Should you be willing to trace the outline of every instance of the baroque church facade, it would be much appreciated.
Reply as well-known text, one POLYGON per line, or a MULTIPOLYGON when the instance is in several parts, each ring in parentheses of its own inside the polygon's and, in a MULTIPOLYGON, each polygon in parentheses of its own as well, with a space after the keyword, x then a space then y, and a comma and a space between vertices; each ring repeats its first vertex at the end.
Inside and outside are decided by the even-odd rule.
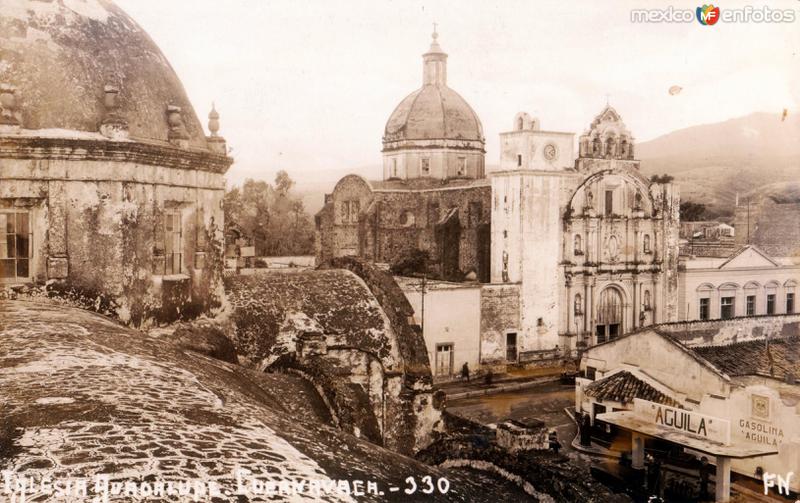
POLYGON ((434 32, 430 50, 423 55, 423 86, 400 102, 388 120, 383 139, 383 180, 373 182, 352 174, 339 181, 317 216, 318 260, 351 255, 392 266, 420 251, 427 254, 426 273, 441 280, 480 283, 481 295, 481 319, 479 365, 509 359, 511 345, 516 359, 555 356, 619 336, 642 326, 676 319, 679 193, 671 184, 652 183, 640 173, 632 135, 614 108, 607 106, 579 139, 576 159, 574 134, 542 130, 538 119, 521 112, 514 119, 512 130, 501 134, 500 168, 486 175, 483 131, 479 118, 465 100, 447 86, 446 57, 434 32), (501 309, 485 308, 502 291, 501 309))

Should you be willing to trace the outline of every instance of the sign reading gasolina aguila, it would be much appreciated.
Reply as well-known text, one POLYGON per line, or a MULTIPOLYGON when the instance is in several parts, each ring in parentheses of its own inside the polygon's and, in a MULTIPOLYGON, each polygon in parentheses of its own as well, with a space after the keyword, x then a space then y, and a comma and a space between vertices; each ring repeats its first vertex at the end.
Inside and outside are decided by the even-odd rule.
POLYGON ((730 421, 721 418, 700 414, 696 412, 677 408, 639 399, 634 399, 634 413, 643 420, 656 425, 685 433, 704 439, 728 445, 730 444, 730 421))

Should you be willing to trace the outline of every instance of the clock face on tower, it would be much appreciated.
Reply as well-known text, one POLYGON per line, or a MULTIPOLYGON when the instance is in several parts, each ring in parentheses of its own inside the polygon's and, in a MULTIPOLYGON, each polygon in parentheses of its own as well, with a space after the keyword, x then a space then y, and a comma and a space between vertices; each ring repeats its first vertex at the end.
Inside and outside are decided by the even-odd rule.
POLYGON ((544 156, 546 159, 551 161, 556 159, 557 157, 557 149, 555 145, 553 144, 549 144, 544 147, 543 152, 544 156))

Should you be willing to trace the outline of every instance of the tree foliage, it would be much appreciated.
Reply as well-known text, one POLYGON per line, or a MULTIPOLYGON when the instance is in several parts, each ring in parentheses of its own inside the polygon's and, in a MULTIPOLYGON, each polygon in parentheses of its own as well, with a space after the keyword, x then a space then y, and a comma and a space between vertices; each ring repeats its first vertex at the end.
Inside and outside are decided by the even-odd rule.
POLYGON ((680 221, 701 221, 707 218, 706 209, 705 204, 688 201, 683 201, 680 205, 680 221))
POLYGON ((261 256, 306 255, 313 253, 314 229, 310 215, 306 211, 300 197, 292 192, 295 183, 284 170, 280 170, 276 176, 274 186, 263 180, 246 179, 241 187, 235 186, 226 192, 223 203, 224 208, 226 236, 232 228, 236 228, 255 248, 256 255, 261 256))
POLYGON ((671 183, 674 179, 675 178, 671 175, 667 174, 664 174, 660 175, 652 175, 650 181, 653 183, 671 183))

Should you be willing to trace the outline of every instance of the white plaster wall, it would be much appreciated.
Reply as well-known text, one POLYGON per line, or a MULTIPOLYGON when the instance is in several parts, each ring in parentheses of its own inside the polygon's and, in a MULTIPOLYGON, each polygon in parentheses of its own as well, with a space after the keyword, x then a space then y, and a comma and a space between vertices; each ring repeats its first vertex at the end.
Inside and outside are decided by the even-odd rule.
MULTIPOLYGON (((453 373, 457 375, 465 361, 473 372, 479 368, 480 360, 480 312, 480 286, 460 287, 438 287, 434 286, 426 290, 425 299, 423 333, 433 373, 436 377, 436 344, 453 343, 453 373)), ((417 282, 403 284, 403 290, 414 310, 416 320, 420 321, 422 314, 422 296, 417 282)))
POLYGON ((752 282, 758 284, 751 290, 756 296, 756 315, 766 314, 767 292, 765 285, 774 282, 778 285, 775 289, 776 299, 775 314, 786 314, 786 292, 795 292, 795 312, 800 312, 800 293, 798 287, 790 286, 792 281, 800 286, 800 267, 783 265, 778 267, 772 266, 767 267, 717 268, 691 269, 680 272, 679 283, 681 302, 679 313, 679 320, 699 320, 699 298, 704 297, 710 298, 710 319, 718 319, 720 314, 720 286, 726 284, 736 284, 734 305, 736 316, 746 316, 746 295, 745 286, 752 282), (714 287, 709 293, 697 291, 702 285, 710 285, 714 287))
POLYGON ((575 158, 574 151, 574 133, 568 133, 544 131, 523 130, 503 133, 500 134, 501 151, 500 171, 519 170, 532 170, 559 171, 573 167, 575 158), (544 147, 549 144, 553 144, 556 148, 556 157, 551 160, 544 157, 544 147), (518 155, 522 155, 522 166, 519 165, 518 155))
POLYGON ((443 148, 421 148, 419 149, 408 149, 386 152, 383 157, 383 166, 384 180, 392 178, 392 168, 393 160, 397 161, 397 178, 404 179, 427 177, 439 179, 444 179, 457 176, 459 164, 459 158, 466 157, 467 167, 466 177, 475 178, 482 178, 484 174, 484 155, 481 151, 443 148), (424 176, 420 170, 422 158, 430 158, 430 173, 424 176))
MULTIPOLYGON (((798 473, 800 466, 800 395, 797 387, 784 384, 776 380, 756 377, 743 377, 735 379, 739 386, 733 389, 728 399, 722 400, 705 395, 698 409, 702 413, 728 419, 731 424, 731 442, 777 448, 780 452, 776 455, 740 460, 732 460, 732 471, 753 477, 756 467, 760 466, 766 471, 779 474, 784 477, 791 471, 798 473), (769 418, 762 418, 752 415, 752 395, 769 398, 769 418), (748 428, 747 422, 758 424, 767 431, 777 428, 780 433, 774 434, 757 433, 748 428), (747 437, 748 431, 752 436, 747 437)), ((791 479, 791 488, 796 491, 800 488, 800 477, 796 476, 791 479)))
POLYGON ((729 386, 724 379, 700 363, 686 351, 653 332, 647 331, 590 348, 584 354, 581 364, 581 369, 591 366, 598 370, 597 379, 625 365, 636 367, 643 373, 664 384, 677 393, 685 393, 687 397, 699 402, 706 393, 724 396, 728 394, 729 386))

